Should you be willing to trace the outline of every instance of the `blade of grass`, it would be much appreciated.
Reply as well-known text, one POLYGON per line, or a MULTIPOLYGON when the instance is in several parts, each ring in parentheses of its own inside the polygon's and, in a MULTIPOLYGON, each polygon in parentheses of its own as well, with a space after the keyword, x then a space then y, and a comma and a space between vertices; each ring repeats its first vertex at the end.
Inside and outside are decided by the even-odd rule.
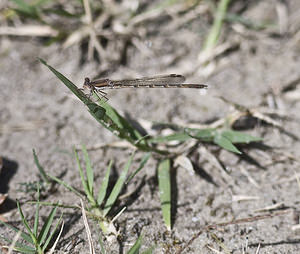
MULTIPOLYGON (((77 86, 62 74, 52 67, 53 66, 48 65, 46 61, 40 58, 38 58, 40 62, 50 69, 50 71, 54 73, 56 77, 64 83, 79 99, 89 107, 89 106, 92 108, 88 108, 93 111, 100 108, 97 104, 94 103, 89 99, 87 97, 81 90, 77 88, 77 86)), ((103 108, 104 114, 105 112, 103 108)))
POLYGON ((142 159, 141 163, 140 164, 140 165, 136 171, 131 174, 126 182, 127 185, 133 178, 145 165, 149 159, 151 155, 151 153, 146 153, 142 159))
POLYGON ((36 7, 26 3, 25 1, 21 0, 11 0, 19 7, 12 9, 21 14, 23 14, 29 16, 35 19, 38 19, 39 17, 38 12, 36 7))
POLYGON ((134 156, 134 152, 130 157, 124 168, 119 177, 110 195, 107 200, 107 201, 103 210, 103 216, 106 216, 112 207, 121 191, 124 184, 125 183, 127 174, 132 162, 134 156))
POLYGON ((49 214, 40 232, 38 237, 38 241, 40 244, 44 243, 45 240, 50 230, 50 228, 52 224, 54 217, 56 213, 57 207, 54 207, 49 214))
POLYGON ((50 175, 48 175, 50 178, 59 184, 63 186, 72 192, 76 195, 82 198, 82 194, 76 190, 71 186, 65 182, 61 180, 54 176, 50 175))
POLYGON ((126 130, 130 135, 132 139, 137 140, 141 138, 142 138, 142 136, 127 120, 123 117, 112 107, 108 104, 109 103, 104 102, 100 104, 102 105, 102 106, 106 111, 106 113, 118 127, 118 128, 126 130))
POLYGON ((36 210, 35 214, 34 227, 33 232, 36 237, 38 235, 38 231, 39 215, 39 207, 40 203, 39 205, 40 193, 40 187, 38 183, 37 184, 37 197, 36 210))
POLYGON ((161 143, 173 141, 178 141, 182 142, 187 140, 191 138, 187 133, 175 133, 170 135, 157 137, 151 138, 147 140, 150 143, 161 143))
POLYGON ((229 130, 224 130, 222 133, 222 135, 228 139, 233 143, 245 143, 247 144, 251 142, 258 142, 263 140, 262 138, 249 135, 249 134, 242 133, 237 131, 229 130))
POLYGON ((29 224, 24 215, 19 202, 17 199, 17 204, 18 210, 20 214, 22 221, 23 224, 27 230, 31 238, 30 244, 31 243, 35 246, 36 246, 37 240, 36 236, 35 236, 30 228, 29 224))
MULTIPOLYGON (((58 224, 56 225, 60 224, 60 221, 62 221, 62 225, 59 233, 56 239, 49 252, 49 254, 55 253, 54 252, 54 251, 57 245, 58 241, 59 240, 61 235, 63 231, 64 226, 64 222, 63 220, 59 220, 58 224)), ((52 235, 51 239, 53 237, 52 235)), ((54 230, 53 232, 55 232, 54 230)))
POLYGON ((104 245, 101 235, 101 233, 99 233, 99 242, 101 250, 101 254, 106 254, 105 247, 104 249, 104 245))
POLYGON ((213 141, 215 134, 216 136, 217 130, 213 128, 201 129, 196 129, 186 128, 185 131, 189 136, 204 142, 209 142, 213 141))
MULTIPOLYGON (((34 243, 31 238, 30 235, 14 227, 9 224, 5 223, 4 221, 0 220, 0 223, 4 224, 7 228, 8 227, 17 233, 21 232, 21 238, 22 238, 27 242, 33 244, 34 244, 34 243)), ((1 237, 3 238, 3 236, 0 236, 1 237)), ((17 247, 17 242, 16 245, 17 247)), ((5 237, 4 239, 6 239, 5 237)), ((11 241, 10 239, 9 241, 11 241)))
POLYGON ((44 169, 40 164, 38 158, 34 149, 33 150, 33 154, 35 165, 36 165, 43 180, 45 182, 48 184, 50 184, 50 182, 44 169))
POLYGON ((111 160, 108 166, 108 168, 104 178, 101 186, 98 192, 97 200, 97 204, 99 207, 102 203, 106 195, 109 179, 110 173, 113 163, 113 161, 111 160))
POLYGON ((17 242, 15 247, 12 249, 18 252, 24 253, 27 254, 35 254, 37 253, 35 248, 28 246, 19 247, 20 244, 21 246, 23 245, 17 242))
POLYGON ((217 133, 214 138, 213 142, 223 148, 227 150, 238 154, 242 154, 232 143, 228 138, 222 135, 222 133, 217 133))
POLYGON ((230 0, 220 0, 218 4, 217 10, 215 14, 214 21, 213 25, 210 31, 204 44, 203 51, 208 51, 212 49, 217 44, 219 37, 221 29, 224 19, 226 15, 227 9, 230 3, 230 0))
POLYGON ((88 153, 85 146, 83 144, 82 149, 84 155, 86 167, 87 184, 87 186, 91 195, 93 195, 93 191, 94 177, 93 168, 92 170, 90 159, 88 155, 88 153))
POLYGON ((138 254, 141 247, 142 241, 142 235, 140 235, 136 241, 135 243, 130 249, 127 253, 128 254, 138 254))
MULTIPOLYGON (((57 232, 56 231, 59 225, 62 221, 62 216, 64 215, 61 215, 54 228, 52 231, 51 235, 50 233, 46 240, 44 244, 43 243, 43 247, 42 249, 44 253, 46 249, 47 249, 50 242, 54 236, 57 232)), ((55 247, 62 232, 62 230, 61 228, 59 235, 58 235, 56 240, 51 249, 55 247)), ((63 223, 62 226, 63 228, 63 223)), ((51 223, 52 225, 52 222, 51 223)))
POLYGON ((163 217, 165 224, 168 230, 171 230, 171 191, 170 170, 170 161, 171 160, 167 159, 159 163, 158 170, 158 174, 159 192, 163 217))
POLYGON ((78 154, 74 148, 74 150, 75 156, 78 168, 82 183, 85 193, 88 199, 92 204, 94 206, 97 204, 94 204, 94 198, 92 194, 89 190, 87 181, 85 179, 82 167, 81 166, 79 159, 78 154))
MULTIPOLYGON (((27 253, 36 253, 36 249, 32 247, 26 245, 19 242, 15 242, 15 246, 14 246, 13 250, 19 250, 20 252, 27 253)), ((12 244, 13 242, 13 240, 12 240, 0 235, 0 238, 6 241, 7 243, 12 244)), ((4 248, 7 246, 1 246, 4 248)), ((22 235, 22 231, 18 231, 21 232, 22 235)), ((8 246, 7 248, 9 248, 8 246)))

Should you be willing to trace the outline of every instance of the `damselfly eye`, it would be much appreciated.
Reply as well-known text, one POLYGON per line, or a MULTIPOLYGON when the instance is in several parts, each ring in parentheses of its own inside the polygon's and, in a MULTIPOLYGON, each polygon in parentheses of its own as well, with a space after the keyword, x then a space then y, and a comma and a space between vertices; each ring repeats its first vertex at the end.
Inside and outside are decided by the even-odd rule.
POLYGON ((86 85, 90 83, 90 80, 87 76, 85 79, 84 85, 86 85))

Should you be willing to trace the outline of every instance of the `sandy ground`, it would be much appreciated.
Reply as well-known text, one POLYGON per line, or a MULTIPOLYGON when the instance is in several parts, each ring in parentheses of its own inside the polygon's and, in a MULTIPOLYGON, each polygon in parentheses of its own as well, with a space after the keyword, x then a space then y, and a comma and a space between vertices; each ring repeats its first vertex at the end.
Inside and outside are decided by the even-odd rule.
MULTIPOLYGON (((299 223, 299 187, 295 175, 299 173, 299 150, 300 73, 299 0, 290 0, 289 4, 287 32, 279 34, 278 29, 257 31, 240 26, 226 25, 222 38, 232 46, 228 52, 214 59, 210 75, 204 75, 203 66, 196 67, 204 36, 209 27, 204 27, 201 20, 193 20, 189 25, 177 27, 174 31, 168 30, 170 22, 152 22, 144 28, 150 32, 138 42, 150 51, 146 53, 132 44, 128 48, 126 65, 93 61, 80 62, 83 52, 79 44, 63 50, 60 43, 45 47, 38 38, 1 36, 0 41, 0 65, 1 69, 0 84, 0 119, 1 123, 0 144, 4 165, 1 173, 0 191, 8 194, 8 199, 2 207, 2 216, 15 225, 20 226, 20 220, 14 200, 29 201, 33 195, 19 191, 20 183, 38 181, 38 171, 33 160, 32 149, 35 149, 45 170, 55 176, 63 175, 61 179, 81 189, 80 180, 71 147, 84 144, 89 148, 118 141, 118 139, 97 123, 87 111, 86 107, 71 94, 49 70, 38 61, 37 56, 42 58, 81 87, 85 76, 94 77, 126 78, 170 73, 187 74, 188 81, 208 84, 210 88, 206 92, 192 90, 146 89, 113 90, 108 92, 109 103, 118 110, 131 119, 180 124, 203 124, 225 117, 232 112, 232 106, 217 97, 221 96, 261 113, 272 112, 272 117, 282 128, 257 121, 246 133, 263 137, 265 146, 242 146, 243 155, 239 156, 207 144, 200 144, 194 153, 190 155, 195 167, 193 174, 180 167, 172 168, 173 189, 174 195, 173 230, 169 233, 163 224, 157 187, 156 172, 157 161, 152 158, 131 184, 126 189, 124 193, 140 189, 116 224, 123 236, 120 242, 105 242, 110 253, 126 253, 142 230, 144 237, 143 248, 158 244, 155 253, 172 253, 189 244, 183 253, 213 253, 209 247, 228 253, 243 253, 243 247, 248 246, 247 253, 254 253, 260 245, 260 253, 300 253, 300 235, 291 228, 299 223), (189 242, 204 226, 252 217, 252 221, 235 223, 202 233, 194 241, 189 242), (220 249, 214 235, 225 245, 229 252, 220 249), (268 206, 276 206, 273 211, 257 211, 268 206)), ((62 210, 66 227, 57 249, 62 253, 89 253, 81 213, 70 209, 62 210)), ((120 149, 106 147, 89 152, 96 172, 96 181, 100 184, 109 160, 114 159, 114 175, 118 175, 132 150, 128 148, 120 149)), ((248 5, 243 15, 256 21, 267 20, 278 23, 274 1, 262 1, 248 5)), ((46 197, 44 201, 79 204, 76 196, 59 187, 56 192, 46 197)), ((24 210, 28 218, 34 218, 33 205, 23 204, 24 210)), ((143 152, 137 152, 131 171, 138 167, 138 160, 143 156, 143 152)), ((92 227, 96 244, 98 231, 92 227)), ((1 226, 0 234, 8 233, 7 229, 1 226)), ((41 212, 46 215, 50 208, 44 207, 41 212)))

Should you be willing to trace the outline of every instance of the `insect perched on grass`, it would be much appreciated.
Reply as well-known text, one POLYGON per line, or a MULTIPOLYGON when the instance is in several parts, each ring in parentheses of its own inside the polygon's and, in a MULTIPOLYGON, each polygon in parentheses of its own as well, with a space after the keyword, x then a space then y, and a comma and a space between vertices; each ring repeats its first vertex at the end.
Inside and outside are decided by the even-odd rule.
POLYGON ((164 75, 149 77, 145 77, 137 79, 112 80, 108 79, 103 79, 92 81, 91 82, 89 78, 85 78, 85 83, 84 81, 83 89, 88 89, 92 95, 93 91, 99 93, 102 97, 106 98, 106 94, 103 90, 107 89, 130 88, 189 88, 200 89, 207 88, 207 86, 203 84, 184 84, 185 77, 181 75, 175 74, 170 74, 168 75, 164 75))

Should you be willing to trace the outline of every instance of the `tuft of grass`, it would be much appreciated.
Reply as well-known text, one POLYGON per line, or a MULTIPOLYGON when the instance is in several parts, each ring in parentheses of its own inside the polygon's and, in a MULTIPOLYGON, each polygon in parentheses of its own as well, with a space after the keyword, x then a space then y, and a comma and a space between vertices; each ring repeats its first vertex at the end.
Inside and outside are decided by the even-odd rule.
MULTIPOLYGON (((13 245, 12 249, 21 253, 25 253, 27 254, 32 253, 36 253, 40 254, 45 253, 51 246, 51 251, 53 252, 60 237, 63 229, 62 214, 53 229, 51 233, 50 231, 57 211, 57 206, 55 206, 50 212, 47 218, 41 228, 40 233, 38 229, 39 223, 40 204, 39 199, 39 187, 37 187, 38 193, 38 199, 36 203, 35 215, 34 220, 34 224, 33 228, 30 228, 28 220, 27 220, 24 215, 20 204, 17 200, 17 205, 18 209, 23 225, 28 233, 23 232, 23 231, 0 220, 0 222, 20 235, 21 241, 14 241, 3 236, 0 237, 9 243, 13 245), (61 226, 60 231, 56 237, 57 231, 60 224, 61 226), (54 239, 54 235, 56 238, 55 242, 50 245, 51 241, 54 239)), ((8 245, 4 247, 9 248, 8 245)))
MULTIPOLYGON (((88 203, 88 207, 87 210, 91 216, 98 220, 101 230, 106 234, 112 233, 117 235, 117 231, 113 225, 112 221, 115 220, 110 221, 107 216, 108 214, 114 206, 115 203, 122 190, 127 178, 128 172, 133 160, 134 152, 130 157, 124 168, 121 173, 117 181, 113 187, 110 193, 107 192, 110 187, 108 184, 109 182, 110 173, 113 162, 111 161, 108 166, 106 173, 98 192, 96 192, 95 187, 97 184, 94 180, 94 172, 86 149, 83 145, 82 150, 84 157, 85 164, 84 165, 84 169, 81 165, 78 154, 74 149, 75 156, 84 192, 84 194, 82 194, 76 190, 71 186, 63 181, 52 176, 49 176, 55 181, 69 190, 81 198, 86 199, 88 203), (106 196, 108 196, 106 200, 106 196)), ((142 161, 141 168, 145 165, 142 161)))

